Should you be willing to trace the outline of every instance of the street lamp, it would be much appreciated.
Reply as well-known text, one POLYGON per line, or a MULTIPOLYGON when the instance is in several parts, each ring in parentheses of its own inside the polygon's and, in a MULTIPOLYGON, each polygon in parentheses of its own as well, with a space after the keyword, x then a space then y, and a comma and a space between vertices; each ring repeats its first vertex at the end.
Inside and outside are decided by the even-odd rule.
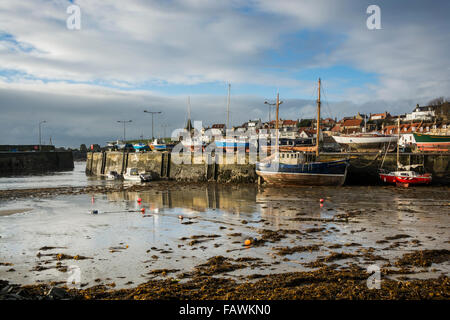
POLYGON ((133 120, 124 121, 126 120, 122 120, 120 121, 116 121, 119 123, 123 123, 124 129, 123 138, 123 142, 125 145, 126 141, 125 143, 126 139, 126 130, 125 132, 126 123, 131 123, 132 121, 133 120))
POLYGON ((270 127, 271 115, 271 110, 272 106, 273 106, 277 105, 274 103, 270 103, 267 101, 265 101, 264 104, 267 104, 269 107, 269 125, 270 127))
POLYGON ((153 130, 154 126, 153 124, 154 114, 160 114, 163 112, 157 111, 159 112, 151 111, 144 110, 144 113, 150 113, 152 116, 152 141, 154 138, 154 132, 153 130))
POLYGON ((44 123, 46 123, 45 119, 44 121, 40 121, 39 124, 39 151, 41 151, 41 143, 42 145, 41 138, 41 125, 44 123))
MULTIPOLYGON (((266 101, 263 103, 269 105, 269 127, 270 129, 271 115, 271 108, 277 105, 275 104, 277 103, 270 103, 267 101, 266 101)), ((280 101, 279 104, 282 104, 283 102, 284 101, 280 101)))

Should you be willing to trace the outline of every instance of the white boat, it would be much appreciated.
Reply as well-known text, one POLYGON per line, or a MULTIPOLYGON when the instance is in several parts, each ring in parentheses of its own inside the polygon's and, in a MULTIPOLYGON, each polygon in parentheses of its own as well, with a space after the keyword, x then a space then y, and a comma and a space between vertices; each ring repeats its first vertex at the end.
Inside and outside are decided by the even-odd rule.
POLYGON ((136 168, 127 168, 127 170, 125 174, 123 176, 124 180, 130 181, 141 182, 146 182, 151 181, 151 175, 143 173, 139 173, 138 169, 136 168))
POLYGON ((122 178, 122 176, 115 171, 111 171, 106 175, 108 176, 106 176, 108 180, 118 180, 122 178))
POLYGON ((333 139, 339 144, 343 146, 351 149, 360 150, 379 150, 383 148, 395 147, 397 145, 398 137, 390 135, 384 135, 377 132, 372 133, 364 133, 347 135, 333 136, 333 139))
POLYGON ((154 140, 151 145, 151 149, 157 151, 165 151, 167 148, 166 144, 164 142, 160 141, 157 140, 159 139, 154 139, 154 140))

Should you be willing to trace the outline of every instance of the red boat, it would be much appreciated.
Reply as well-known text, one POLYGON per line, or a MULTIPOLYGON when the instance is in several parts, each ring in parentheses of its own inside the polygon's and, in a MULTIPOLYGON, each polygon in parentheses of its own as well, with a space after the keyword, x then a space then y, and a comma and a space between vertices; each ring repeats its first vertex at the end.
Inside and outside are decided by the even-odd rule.
POLYGON ((432 175, 430 173, 420 174, 416 172, 412 171, 394 171, 396 172, 384 173, 379 174, 381 180, 386 183, 395 183, 395 184, 407 187, 410 185, 427 184, 431 183, 432 179, 432 175))
MULTIPOLYGON (((394 183, 398 186, 409 187, 409 185, 430 184, 432 179, 432 175, 430 173, 420 174, 414 171, 409 170, 412 168, 423 166, 423 164, 417 164, 405 166, 400 163, 400 158, 399 145, 397 142, 397 171, 387 172, 382 169, 379 174, 381 180, 386 183, 394 183), (405 169, 402 171, 398 169, 405 169)), ((398 118, 398 137, 397 141, 400 141, 400 118, 398 118)), ((384 162, 384 158, 382 164, 382 166, 384 162)), ((387 150, 385 156, 386 158, 387 150)))

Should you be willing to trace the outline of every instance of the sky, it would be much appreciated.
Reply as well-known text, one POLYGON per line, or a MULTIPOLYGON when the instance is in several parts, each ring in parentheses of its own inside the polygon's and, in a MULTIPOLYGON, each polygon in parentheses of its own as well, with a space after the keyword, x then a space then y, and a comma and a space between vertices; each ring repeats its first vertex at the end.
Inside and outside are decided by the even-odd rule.
POLYGON ((161 111, 161 115, 155 115, 155 136, 169 135, 173 129, 184 127, 187 115, 187 100, 190 95, 192 120, 202 121, 204 126, 226 122, 227 88, 231 82, 230 120, 233 126, 252 119, 268 120, 269 110, 263 101, 273 102, 278 91, 283 102, 279 115, 284 119, 315 118, 318 77, 322 79, 323 117, 341 118, 359 113, 375 113, 388 111, 392 114, 411 112, 416 104, 425 104, 433 98, 450 96, 450 19, 450 1, 384 0, 276 0, 162 0, 158 1, 140 0, 30 0, 12 1, 0 0, 0 144, 38 144, 38 123, 43 120, 42 137, 44 142, 51 140, 56 146, 77 147, 81 144, 100 144, 123 137, 123 127, 118 120, 133 120, 127 125, 126 138, 152 137, 151 116, 142 110, 161 111), (380 29, 369 29, 366 22, 374 13, 366 10, 371 4, 380 7, 380 29), (66 10, 74 4, 80 9, 80 29, 69 29, 67 23, 73 13, 66 10))

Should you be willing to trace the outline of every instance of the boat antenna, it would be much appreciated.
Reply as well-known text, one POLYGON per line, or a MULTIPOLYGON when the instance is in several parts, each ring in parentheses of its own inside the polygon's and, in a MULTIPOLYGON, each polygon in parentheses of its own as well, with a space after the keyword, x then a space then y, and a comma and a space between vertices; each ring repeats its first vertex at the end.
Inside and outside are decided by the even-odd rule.
POLYGON ((229 129, 229 121, 230 105, 230 91, 231 85, 229 82, 228 86, 228 90, 227 105, 227 129, 229 129))
POLYGON ((320 113, 321 103, 320 98, 321 90, 321 80, 319 77, 318 84, 318 91, 317 110, 317 122, 316 141, 316 157, 320 156, 319 155, 319 146, 320 128, 320 113))
POLYGON ((364 118, 364 133, 368 132, 367 131, 367 116, 365 113, 364 118))
POLYGON ((280 103, 279 98, 279 93, 277 90, 276 108, 276 150, 278 153, 279 139, 279 107, 280 103))

